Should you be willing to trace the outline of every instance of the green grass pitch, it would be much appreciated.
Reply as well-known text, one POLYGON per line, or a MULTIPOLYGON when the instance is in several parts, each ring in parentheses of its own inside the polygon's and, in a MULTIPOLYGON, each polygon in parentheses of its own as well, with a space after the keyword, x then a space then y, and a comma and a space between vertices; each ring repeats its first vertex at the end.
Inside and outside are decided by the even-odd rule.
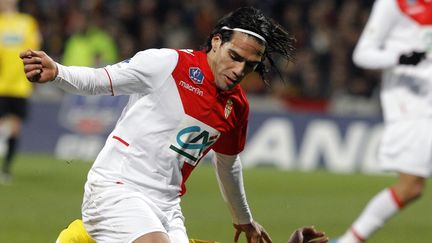
MULTIPOLYGON (((367 201, 377 192, 395 180, 394 176, 370 176, 358 174, 337 174, 320 171, 315 172, 281 171, 265 167, 244 170, 245 184, 249 202, 255 219, 263 225, 271 235, 275 243, 285 243, 292 230, 303 225, 314 225, 319 229, 323 230, 331 237, 341 234, 359 213, 367 201)), ((49 155, 40 155, 26 154, 18 156, 14 169, 15 175, 13 184, 8 186, 0 186, 0 242, 17 243, 39 243, 54 242, 61 229, 74 219, 80 217, 80 208, 84 184, 90 163, 75 161, 64 161, 58 160, 49 155)), ((186 224, 190 238, 216 240, 225 243, 233 242, 233 230, 229 214, 219 193, 212 167, 204 163, 193 172, 187 183, 188 191, 183 198, 182 208, 186 219, 186 224)), ((428 187, 422 199, 389 221, 385 228, 380 231, 368 242, 375 243, 404 243, 408 242, 427 243, 432 237, 431 203, 432 190, 428 187)), ((241 242, 245 242, 244 237, 241 242)))

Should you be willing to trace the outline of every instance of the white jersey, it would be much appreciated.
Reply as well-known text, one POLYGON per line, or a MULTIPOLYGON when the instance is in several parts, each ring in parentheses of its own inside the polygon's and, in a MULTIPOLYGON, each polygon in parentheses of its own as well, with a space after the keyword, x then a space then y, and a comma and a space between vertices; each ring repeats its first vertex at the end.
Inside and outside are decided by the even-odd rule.
MULTIPOLYGON (((163 210, 179 204, 181 195, 185 193, 185 182, 189 175, 206 153, 212 148, 218 156, 232 155, 238 161, 238 155, 243 149, 245 144, 249 107, 245 94, 239 85, 228 91, 219 91, 215 84, 214 78, 207 61, 206 52, 187 50, 151 49, 137 53, 132 59, 114 65, 99 69, 59 66, 59 74, 54 82, 66 89, 84 94, 130 95, 129 101, 114 129, 108 138, 89 173, 87 183, 97 183, 126 184, 140 191, 163 210)), ((243 206, 246 212, 239 216, 239 222, 248 223, 252 220, 248 208, 243 206)))
POLYGON ((409 53, 413 51, 425 51, 432 56, 432 4, 424 0, 377 0, 374 5, 371 14, 354 52, 354 61, 358 66, 369 69, 384 69, 381 97, 385 120, 390 121, 423 118, 421 117, 432 117, 432 57, 427 58, 416 66, 398 65, 400 55, 409 53))

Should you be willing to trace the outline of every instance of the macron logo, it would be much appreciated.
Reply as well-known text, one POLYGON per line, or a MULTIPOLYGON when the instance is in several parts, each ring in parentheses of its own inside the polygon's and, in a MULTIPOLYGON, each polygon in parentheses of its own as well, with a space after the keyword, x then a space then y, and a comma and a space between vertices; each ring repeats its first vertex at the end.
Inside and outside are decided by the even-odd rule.
POLYGON ((203 96, 203 91, 198 88, 191 85, 183 81, 181 81, 180 80, 179 85, 182 87, 200 96, 203 96))

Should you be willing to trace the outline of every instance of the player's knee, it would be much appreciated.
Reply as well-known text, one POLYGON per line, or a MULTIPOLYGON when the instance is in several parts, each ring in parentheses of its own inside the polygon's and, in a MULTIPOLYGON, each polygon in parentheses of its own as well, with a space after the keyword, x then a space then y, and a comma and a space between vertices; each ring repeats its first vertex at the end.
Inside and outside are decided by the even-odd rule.
POLYGON ((420 181, 414 181, 410 183, 405 183, 405 184, 401 186, 402 197, 405 198, 405 201, 409 202, 417 199, 421 197, 423 193, 425 185, 424 186, 424 182, 420 181))
POLYGON ((418 184, 414 185, 412 189, 411 190, 411 195, 410 195, 412 200, 414 200, 420 198, 423 194, 424 188, 424 184, 422 183, 420 184, 418 184))
POLYGON ((143 235, 132 242, 135 243, 171 243, 171 242, 168 235, 166 233, 162 232, 153 232, 143 235))

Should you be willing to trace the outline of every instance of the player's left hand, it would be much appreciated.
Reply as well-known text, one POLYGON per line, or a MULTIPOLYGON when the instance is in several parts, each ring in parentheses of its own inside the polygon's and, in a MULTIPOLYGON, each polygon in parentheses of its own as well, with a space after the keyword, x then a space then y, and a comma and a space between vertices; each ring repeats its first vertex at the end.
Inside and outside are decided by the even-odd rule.
POLYGON ((269 235, 261 225, 254 221, 249 224, 234 224, 234 227, 236 231, 235 234, 234 238, 234 242, 238 242, 240 236, 242 232, 244 232, 247 240, 247 243, 265 243, 263 242, 271 243, 272 241, 269 235))

